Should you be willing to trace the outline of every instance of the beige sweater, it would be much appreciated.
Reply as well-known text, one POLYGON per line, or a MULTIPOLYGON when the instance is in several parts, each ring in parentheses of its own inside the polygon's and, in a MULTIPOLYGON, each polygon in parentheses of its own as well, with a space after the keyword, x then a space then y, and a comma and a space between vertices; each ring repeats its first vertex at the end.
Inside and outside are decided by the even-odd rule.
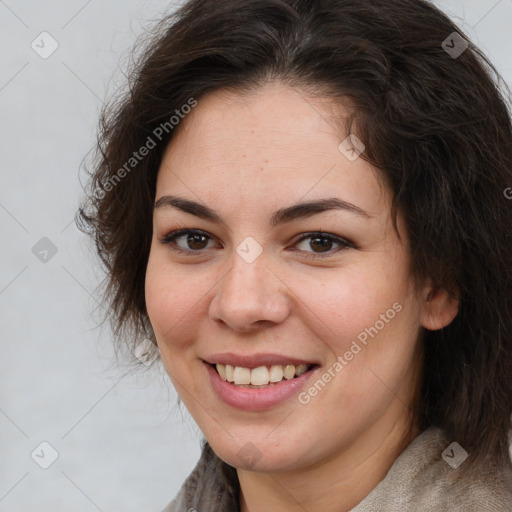
MULTIPOLYGON (((351 512, 512 512, 512 470, 501 472, 480 467, 469 471, 463 462, 457 469, 453 469, 440 455, 450 444, 438 429, 431 428, 416 437, 396 460, 385 477, 351 512)), ((175 498, 162 512, 239 512, 239 486, 236 470, 224 462, 216 455, 208 444, 204 442, 201 458, 175 498)))

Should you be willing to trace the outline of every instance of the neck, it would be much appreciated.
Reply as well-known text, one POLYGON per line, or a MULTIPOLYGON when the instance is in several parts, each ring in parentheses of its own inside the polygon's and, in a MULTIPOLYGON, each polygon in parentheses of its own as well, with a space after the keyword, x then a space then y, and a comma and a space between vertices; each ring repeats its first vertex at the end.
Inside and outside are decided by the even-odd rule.
MULTIPOLYGON (((240 487, 240 512, 266 512, 270 510, 279 510, 285 512, 304 512, 304 510, 320 510, 324 512, 348 512, 365 498, 384 477, 398 456, 419 433, 416 423, 412 421, 409 414, 400 416, 391 414, 383 417, 348 446, 342 448, 325 460, 318 462, 314 465, 286 473, 260 473, 243 470, 237 470, 240 487)), ((399 401, 395 407, 404 409, 399 401)))

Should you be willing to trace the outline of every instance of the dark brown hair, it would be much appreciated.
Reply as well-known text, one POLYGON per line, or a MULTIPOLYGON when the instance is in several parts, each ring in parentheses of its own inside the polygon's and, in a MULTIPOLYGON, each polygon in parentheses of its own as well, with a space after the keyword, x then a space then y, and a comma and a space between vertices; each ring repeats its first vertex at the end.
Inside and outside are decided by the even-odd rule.
POLYGON ((402 211, 407 221, 414 278, 431 278, 436 286, 448 288, 460 298, 459 314, 451 324, 439 331, 424 331, 424 365, 418 414, 422 429, 437 425, 470 453, 470 461, 489 457, 508 465, 508 433, 511 426, 512 398, 512 203, 503 192, 512 186, 512 127, 505 88, 492 64, 444 14, 424 0, 192 0, 159 23, 149 41, 145 43, 129 79, 129 90, 104 109, 89 194, 79 213, 79 227, 92 235, 107 272, 104 297, 116 335, 131 349, 145 337, 154 338, 145 307, 144 282, 152 234, 152 214, 157 173, 164 149, 175 131, 171 116, 181 116, 184 106, 212 91, 223 89, 241 90, 254 88, 275 80, 328 95, 351 104, 358 136, 366 146, 363 157, 380 169, 393 194, 393 212, 402 211), (156 144, 142 159, 130 160, 151 138, 156 144), (447 51, 445 39, 450 45, 470 45, 459 56, 447 51))

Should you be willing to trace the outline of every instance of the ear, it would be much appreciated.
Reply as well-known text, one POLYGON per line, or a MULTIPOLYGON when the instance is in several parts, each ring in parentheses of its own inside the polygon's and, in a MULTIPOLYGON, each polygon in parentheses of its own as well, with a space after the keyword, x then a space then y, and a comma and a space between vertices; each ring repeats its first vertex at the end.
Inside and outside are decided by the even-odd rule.
POLYGON ((431 283, 424 288, 422 295, 421 316, 421 325, 425 328, 431 330, 438 330, 450 324, 457 315, 459 307, 459 301, 457 297, 454 293, 443 287, 434 287, 431 283))

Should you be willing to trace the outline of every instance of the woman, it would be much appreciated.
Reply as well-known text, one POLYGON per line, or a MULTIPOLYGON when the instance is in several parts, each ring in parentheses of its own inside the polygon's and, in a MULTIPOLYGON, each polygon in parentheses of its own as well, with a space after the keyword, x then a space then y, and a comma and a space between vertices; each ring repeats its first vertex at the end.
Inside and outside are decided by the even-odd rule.
POLYGON ((157 345, 166 371, 205 438, 200 461, 166 511, 378 511, 512 510, 512 469, 508 449, 512 401, 512 205, 505 193, 512 183, 511 119, 490 64, 447 17, 423 0, 192 0, 161 24, 153 40, 145 46, 123 100, 105 112, 89 202, 81 210, 82 227, 92 234, 108 273, 106 298, 117 335, 135 352, 144 337, 157 345))

